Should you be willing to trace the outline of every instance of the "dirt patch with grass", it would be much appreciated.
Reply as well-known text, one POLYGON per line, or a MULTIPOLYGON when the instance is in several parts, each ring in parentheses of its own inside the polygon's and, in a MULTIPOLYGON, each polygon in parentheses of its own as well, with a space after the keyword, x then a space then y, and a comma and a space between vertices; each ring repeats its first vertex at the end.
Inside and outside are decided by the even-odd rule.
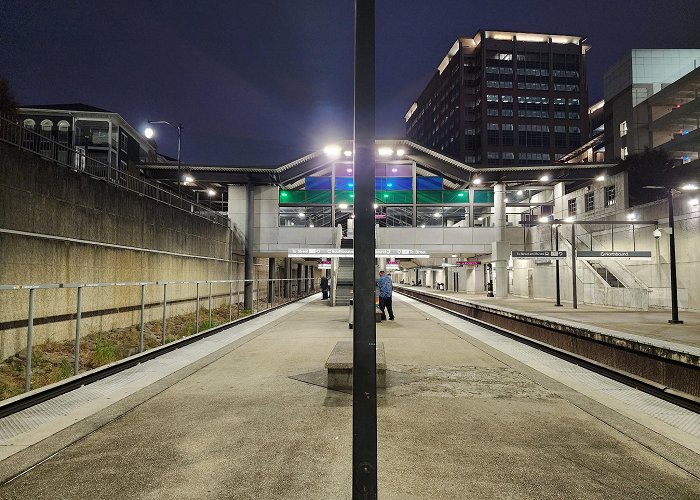
MULTIPOLYGON (((119 328, 104 332, 96 332, 80 338, 79 371, 84 372, 119 360, 139 352, 140 325, 133 325, 125 328, 119 328)), ((32 351, 31 390, 57 382, 73 375, 75 352, 75 340, 70 340, 59 342, 50 340, 42 344, 33 346, 32 351)), ((27 354, 25 350, 5 360, 0 366, 0 401, 24 393, 27 354)), ((188 314, 171 317, 166 320, 166 331, 165 344, 197 333, 195 312, 188 314)), ((209 310, 205 308, 200 309, 199 332, 228 322, 229 309, 227 304, 212 310, 212 320, 209 322, 209 310)), ((152 321, 144 324, 144 349, 147 350, 163 344, 163 321, 152 321)), ((239 317, 251 314, 250 310, 240 309, 239 317)))

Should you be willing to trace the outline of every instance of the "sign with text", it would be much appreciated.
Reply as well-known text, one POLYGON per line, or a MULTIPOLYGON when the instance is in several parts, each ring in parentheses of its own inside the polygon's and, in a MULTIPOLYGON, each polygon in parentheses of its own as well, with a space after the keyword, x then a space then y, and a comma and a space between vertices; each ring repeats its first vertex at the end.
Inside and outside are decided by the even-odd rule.
POLYGON ((651 251, 577 251, 577 258, 587 260, 623 259, 645 260, 651 258, 651 251))
MULTIPOLYGON (((354 249, 350 248, 289 248, 287 257, 308 258, 332 257, 349 258, 354 258, 354 249)), ((429 258, 430 256, 428 252, 424 250, 408 249, 375 249, 375 258, 392 258, 396 257, 409 258, 429 258)))
POLYGON ((481 262, 479 261, 457 261, 456 264, 460 266, 477 266, 481 265, 481 262))
POLYGON ((567 251, 563 251, 511 251, 511 259, 523 259, 527 260, 544 259, 553 259, 558 260, 565 259, 567 255, 567 251))
POLYGON ((399 262, 394 260, 391 260, 387 262, 385 267, 387 271, 388 270, 398 270, 399 268, 399 262))
POLYGON ((320 260, 319 263, 318 268, 321 269, 331 269, 331 261, 329 260, 320 260))

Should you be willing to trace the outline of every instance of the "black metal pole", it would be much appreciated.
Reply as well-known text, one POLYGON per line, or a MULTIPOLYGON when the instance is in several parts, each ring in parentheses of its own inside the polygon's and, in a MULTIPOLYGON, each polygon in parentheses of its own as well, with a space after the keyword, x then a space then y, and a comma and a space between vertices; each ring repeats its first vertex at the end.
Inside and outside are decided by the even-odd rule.
POLYGON ((573 308, 577 309, 578 305, 577 300, 577 284, 576 261, 576 233, 575 229, 576 225, 575 223, 571 225, 572 229, 572 242, 571 240, 572 250, 571 262, 572 270, 572 294, 573 308))
POLYGON ((181 194, 181 138, 182 124, 178 124, 177 128, 178 134, 178 148, 177 159, 178 163, 177 167, 178 183, 178 196, 182 195, 181 194))
MULTIPOLYGON (((556 301, 555 306, 562 306, 560 299, 560 268, 559 259, 558 257, 555 264, 556 268, 556 301)), ((555 227, 555 239, 556 251, 559 252, 559 237, 558 224, 555 227)))
POLYGON ((677 286, 676 261, 675 250, 675 233, 674 220, 673 201, 672 190, 667 188, 667 198, 669 219, 670 235, 670 254, 671 276, 671 289, 672 311, 672 318, 668 323, 675 324, 681 324, 684 322, 679 319, 678 307, 677 286))
POLYGON ((374 293, 375 249, 374 210, 375 180, 375 0, 356 0, 355 5, 354 131, 354 166, 353 170, 355 198, 354 272, 353 387, 353 499, 377 499, 377 410, 376 387, 376 334, 374 293))
POLYGON ((275 258, 268 258, 268 275, 267 298, 267 302, 271 304, 273 301, 274 290, 275 266, 275 258))
POLYGON ((248 181, 246 188, 247 205, 245 240, 244 281, 244 309, 252 310, 253 298, 253 272, 254 264, 253 260, 254 216, 254 188, 252 182, 248 181))

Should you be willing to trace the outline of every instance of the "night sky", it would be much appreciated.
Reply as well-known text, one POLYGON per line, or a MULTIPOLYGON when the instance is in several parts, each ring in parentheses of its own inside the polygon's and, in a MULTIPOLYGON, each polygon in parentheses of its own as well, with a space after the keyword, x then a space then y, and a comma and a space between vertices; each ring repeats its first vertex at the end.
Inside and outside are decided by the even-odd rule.
MULTIPOLYGON (((244 2, 125 1, 114 2, 83 1, 0 0, 0 75, 8 78, 21 105, 81 102, 117 112, 141 131, 149 118, 183 123, 182 157, 184 162, 238 165, 283 164, 335 140, 352 138, 354 2, 350 0, 260 0, 244 2)), ((587 35, 592 50, 588 53, 590 103, 602 98, 602 73, 632 48, 700 48, 700 0, 568 1, 377 0, 377 138, 403 138, 405 114, 458 36, 472 36, 480 29, 587 35)), ((157 129, 160 151, 175 156, 176 132, 166 127, 157 129)))

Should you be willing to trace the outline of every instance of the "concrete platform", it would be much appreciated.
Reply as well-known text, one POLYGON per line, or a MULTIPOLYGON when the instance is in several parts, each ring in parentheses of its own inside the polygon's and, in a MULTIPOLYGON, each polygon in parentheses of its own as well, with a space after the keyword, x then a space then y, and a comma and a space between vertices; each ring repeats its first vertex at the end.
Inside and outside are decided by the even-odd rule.
MULTIPOLYGON (((385 345, 390 370, 411 375, 411 381, 382 391, 378 407, 379 493, 382 499, 499 498, 643 498, 697 498, 700 487, 700 423, 697 416, 675 413, 667 404, 656 403, 612 382, 592 390, 594 377, 577 368, 561 368, 552 360, 478 327, 397 295, 393 304, 398 320, 377 325, 378 339, 385 345)), ((0 499, 84 498, 337 499, 351 498, 352 396, 290 378, 321 368, 336 342, 351 339, 346 310, 329 308, 318 299, 306 299, 306 304, 123 400, 113 393, 116 403, 51 436, 48 425, 31 432, 47 432, 46 439, 0 462, 0 478, 25 465, 45 461, 0 488, 0 499)))

